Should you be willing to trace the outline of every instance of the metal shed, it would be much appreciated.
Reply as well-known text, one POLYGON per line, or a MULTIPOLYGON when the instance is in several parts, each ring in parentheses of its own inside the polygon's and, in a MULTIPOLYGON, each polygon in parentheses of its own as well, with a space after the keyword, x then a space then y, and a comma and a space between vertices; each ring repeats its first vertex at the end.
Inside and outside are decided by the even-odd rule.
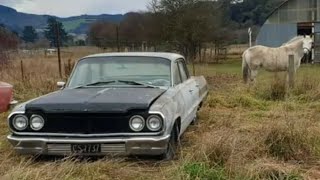
POLYGON ((288 41, 294 37, 298 35, 313 35, 314 41, 314 49, 312 55, 312 59, 316 62, 320 63, 320 0, 286 0, 278 7, 272 12, 264 24, 261 28, 256 40, 256 45, 262 45, 272 47, 277 47, 288 41))

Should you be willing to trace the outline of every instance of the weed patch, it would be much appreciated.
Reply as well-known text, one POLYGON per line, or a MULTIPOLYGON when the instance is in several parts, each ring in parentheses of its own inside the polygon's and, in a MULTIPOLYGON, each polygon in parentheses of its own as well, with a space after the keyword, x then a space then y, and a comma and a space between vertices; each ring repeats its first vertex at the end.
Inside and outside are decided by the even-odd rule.
POLYGON ((217 167, 211 167, 208 165, 204 163, 198 163, 194 162, 196 163, 188 163, 184 165, 183 166, 182 168, 184 173, 186 177, 184 178, 189 179, 194 179, 213 180, 211 179, 218 180, 227 180, 228 178, 228 177, 224 169, 221 167, 215 166, 217 167))

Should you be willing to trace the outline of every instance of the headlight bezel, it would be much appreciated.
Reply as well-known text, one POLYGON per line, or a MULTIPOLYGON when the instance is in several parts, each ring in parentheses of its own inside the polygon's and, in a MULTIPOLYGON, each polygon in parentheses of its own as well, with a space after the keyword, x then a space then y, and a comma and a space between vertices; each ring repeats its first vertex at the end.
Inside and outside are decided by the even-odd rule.
POLYGON ((31 115, 29 124, 30 128, 34 131, 39 131, 43 128, 45 124, 45 120, 44 117, 38 114, 34 114, 32 115, 31 115), (40 128, 35 128, 33 125, 33 120, 35 118, 39 118, 42 122, 42 126, 41 124, 40 128))
POLYGON ((157 132, 163 129, 164 124, 163 119, 163 118, 157 115, 150 115, 147 120, 146 123, 146 125, 149 131, 156 132, 157 132), (155 119, 159 120, 159 122, 160 126, 156 129, 155 129, 150 126, 150 122, 152 119, 153 118, 157 118, 155 119))
POLYGON ((29 119, 26 115, 20 114, 15 115, 12 119, 11 124, 14 129, 18 131, 23 131, 28 129, 29 125, 29 119), (25 119, 25 125, 26 123, 25 127, 21 128, 19 128, 16 124, 16 123, 17 118, 21 117, 25 119))
POLYGON ((146 121, 144 117, 140 115, 135 115, 131 117, 129 121, 129 125, 131 130, 135 132, 140 132, 144 130, 146 125, 146 121), (142 126, 138 129, 134 128, 132 122, 133 124, 133 120, 136 118, 137 118, 141 120, 142 120, 142 126))

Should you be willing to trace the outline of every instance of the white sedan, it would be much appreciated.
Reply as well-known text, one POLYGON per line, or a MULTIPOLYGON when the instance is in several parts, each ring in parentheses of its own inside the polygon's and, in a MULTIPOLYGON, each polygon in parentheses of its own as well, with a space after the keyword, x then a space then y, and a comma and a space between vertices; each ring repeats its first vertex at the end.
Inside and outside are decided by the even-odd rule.
POLYGON ((196 77, 190 76, 183 56, 172 53, 109 53, 107 54, 99 54, 85 57, 78 61, 68 82, 59 82, 60 90, 18 105, 9 116, 8 121, 11 132, 8 139, 19 154, 70 155, 103 155, 110 154, 139 155, 151 155, 160 156, 165 159, 173 159, 181 135, 196 118, 196 114, 208 93, 207 82, 203 76, 196 77))

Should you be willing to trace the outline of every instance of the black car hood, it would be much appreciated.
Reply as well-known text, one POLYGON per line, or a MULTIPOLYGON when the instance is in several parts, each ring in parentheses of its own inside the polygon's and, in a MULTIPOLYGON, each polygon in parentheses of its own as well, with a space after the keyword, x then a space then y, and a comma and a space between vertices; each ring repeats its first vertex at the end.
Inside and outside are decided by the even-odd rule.
POLYGON ((125 113, 131 110, 147 110, 157 98, 158 98, 167 90, 155 88, 83 88, 81 89, 67 89, 55 92, 45 96, 41 97, 30 102, 26 106, 26 110, 41 110, 47 113, 55 113, 64 112, 68 113, 79 112, 87 112, 110 113, 125 113))

